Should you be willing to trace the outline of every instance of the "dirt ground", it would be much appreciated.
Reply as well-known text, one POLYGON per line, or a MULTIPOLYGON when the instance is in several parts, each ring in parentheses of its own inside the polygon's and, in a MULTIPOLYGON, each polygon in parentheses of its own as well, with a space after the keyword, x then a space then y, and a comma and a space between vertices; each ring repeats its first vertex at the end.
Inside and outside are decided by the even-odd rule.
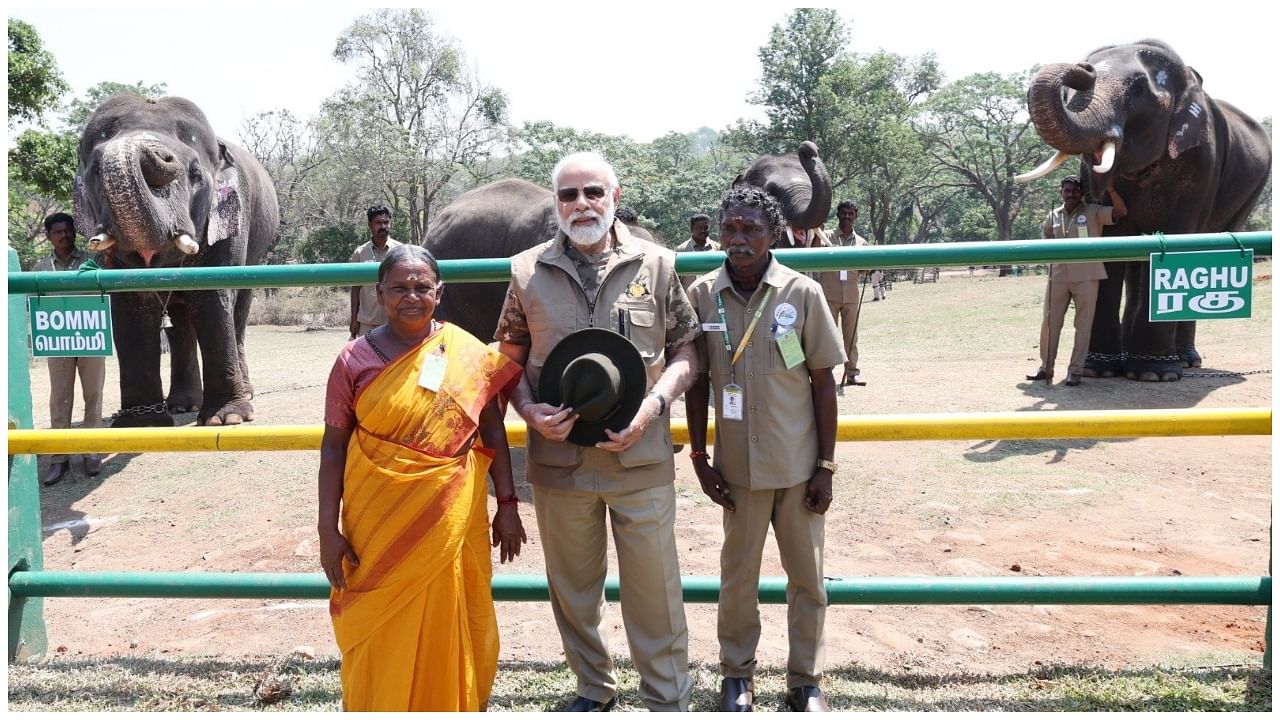
MULTIPOLYGON (((1272 445, 1270 436, 1099 440, 962 442, 849 442, 838 444, 837 498, 827 519, 826 570, 829 576, 1253 576, 1269 574, 1272 445)), ((945 272, 936 284, 897 283, 885 302, 864 305, 859 342, 867 387, 849 388, 839 400, 841 414, 1272 406, 1270 265, 1257 265, 1253 319, 1199 325, 1206 372, 1246 373, 1149 385, 1122 379, 1088 380, 1078 388, 1027 382, 1022 375, 1035 369, 1043 278, 945 272)), ((115 454, 95 480, 82 475, 43 491, 44 554, 47 569, 318 572, 314 501, 318 452, 115 454)), ((1018 672, 1038 664, 1142 666, 1165 662, 1259 662, 1267 609, 1229 606, 965 606, 832 606, 827 617, 827 662, 925 671, 1018 672)), ((285 654, 300 644, 337 654, 324 602, 248 600, 46 599, 50 656, 285 654)), ((347 332, 256 325, 247 332, 258 425, 321 423, 325 378, 347 332)), ((677 458, 678 534, 682 574, 717 575, 721 537, 719 509, 702 496, 686 457, 677 458)), ((562 650, 546 603, 500 603, 503 660, 559 661, 562 650)), ((713 662, 717 653, 714 605, 689 604, 690 657, 713 662)), ((786 664, 785 607, 766 604, 758 660, 767 667, 786 664)), ((495 573, 541 574, 541 550, 530 504, 521 508, 530 541, 520 559, 495 573)), ((36 427, 48 427, 48 375, 40 361, 31 366, 36 427)), ((614 655, 627 653, 618 606, 611 604, 605 618, 614 655)), ((116 366, 109 363, 106 414, 119 407, 116 366)), ((782 575, 776 549, 768 544, 763 575, 782 575)), ((1057 375, 1063 377, 1072 339, 1064 331, 1057 375)), ((530 499, 521 472, 518 492, 530 499)))

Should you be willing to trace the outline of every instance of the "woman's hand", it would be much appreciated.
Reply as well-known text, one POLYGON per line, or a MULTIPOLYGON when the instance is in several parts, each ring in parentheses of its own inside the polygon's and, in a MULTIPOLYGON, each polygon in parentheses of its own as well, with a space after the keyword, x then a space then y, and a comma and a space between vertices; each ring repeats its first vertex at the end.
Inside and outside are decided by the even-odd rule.
POLYGON ((321 564, 327 579, 332 588, 339 590, 346 590, 346 581, 341 559, 345 557, 353 568, 359 566, 359 561, 347 539, 335 528, 323 530, 319 534, 320 556, 321 564))
POLYGON ((505 563, 513 560, 519 555, 521 545, 528 541, 515 503, 498 505, 492 523, 492 546, 500 548, 500 562, 505 563))

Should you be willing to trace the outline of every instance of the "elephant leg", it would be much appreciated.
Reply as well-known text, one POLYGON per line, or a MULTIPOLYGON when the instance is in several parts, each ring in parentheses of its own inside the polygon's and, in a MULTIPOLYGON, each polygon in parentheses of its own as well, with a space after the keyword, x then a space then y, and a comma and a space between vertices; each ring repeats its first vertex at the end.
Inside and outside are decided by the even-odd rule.
POLYGON ((1195 346, 1196 326, 1196 321, 1181 321, 1177 323, 1176 339, 1175 343, 1177 352, 1185 367, 1190 368, 1198 368, 1202 366, 1202 358, 1195 346))
POLYGON ((170 302, 167 311, 173 326, 165 330, 170 348, 170 364, 171 378, 168 397, 169 410, 173 413, 195 412, 199 409, 202 397, 202 387, 195 330, 186 304, 181 302, 170 302))
POLYGON ((1089 349, 1083 374, 1089 377, 1115 377, 1123 370, 1124 343, 1121 325, 1121 297, 1125 282, 1126 262, 1106 262, 1107 278, 1099 281, 1098 291, 1090 337, 1089 349))
POLYGON ((253 419, 253 409, 241 378, 234 323, 234 290, 188 291, 185 299, 193 319, 200 348, 203 367, 204 395, 196 422, 202 425, 224 425, 237 424, 253 419))
POLYGON ((161 303, 154 293, 149 292, 113 293, 111 297, 112 328, 119 369, 121 411, 112 418, 111 427, 173 427, 173 417, 166 411, 160 372, 160 327, 161 303))
POLYGON ((252 398, 255 393, 251 382, 244 344, 244 340, 249 312, 253 298, 253 289, 241 289, 236 291, 234 310, 234 322, 237 353, 241 380, 248 398, 252 398))
POLYGON ((1130 379, 1152 382, 1163 381, 1175 381, 1181 379, 1183 365, 1176 349, 1177 322, 1150 322, 1150 261, 1131 262, 1126 279, 1126 289, 1124 323, 1124 338, 1127 355, 1125 361, 1125 375, 1130 379))

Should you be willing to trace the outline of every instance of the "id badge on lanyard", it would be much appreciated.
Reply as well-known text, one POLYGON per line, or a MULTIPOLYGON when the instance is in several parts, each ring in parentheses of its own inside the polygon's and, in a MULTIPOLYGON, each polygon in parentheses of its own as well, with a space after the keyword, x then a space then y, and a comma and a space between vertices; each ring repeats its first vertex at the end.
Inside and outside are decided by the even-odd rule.
POLYGON ((744 389, 736 383, 735 372, 736 363, 747 345, 765 309, 772 298, 775 288, 770 286, 761 300, 735 352, 727 327, 727 320, 721 295, 717 292, 716 299, 725 350, 730 357, 730 382, 722 389, 722 402, 720 416, 727 420, 741 421, 743 419, 744 389))

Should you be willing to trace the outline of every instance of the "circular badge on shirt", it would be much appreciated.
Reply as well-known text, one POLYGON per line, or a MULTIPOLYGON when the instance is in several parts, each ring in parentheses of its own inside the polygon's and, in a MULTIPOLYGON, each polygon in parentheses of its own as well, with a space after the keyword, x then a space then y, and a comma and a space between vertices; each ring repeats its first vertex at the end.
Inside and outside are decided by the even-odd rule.
POLYGON ((775 322, 780 325, 789 327, 795 324, 797 317, 797 311, 794 305, 784 302, 777 305, 775 309, 774 318, 775 322))
POLYGON ((1082 214, 1077 217, 1077 225, 1085 225, 1087 222, 1086 216, 1082 214))

